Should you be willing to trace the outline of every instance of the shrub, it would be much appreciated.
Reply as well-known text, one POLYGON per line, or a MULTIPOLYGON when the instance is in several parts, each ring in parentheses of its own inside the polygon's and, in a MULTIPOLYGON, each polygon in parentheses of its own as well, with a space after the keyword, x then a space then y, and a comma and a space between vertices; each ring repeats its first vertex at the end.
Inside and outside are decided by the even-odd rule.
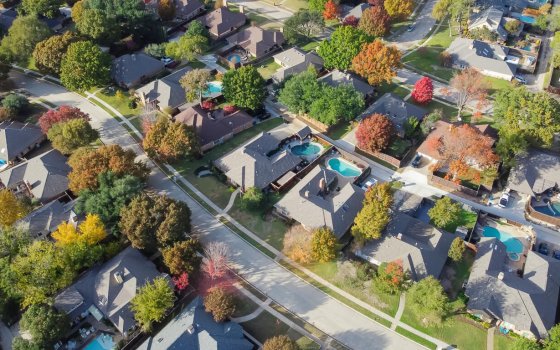
POLYGON ((336 246, 337 240, 332 230, 326 227, 321 228, 317 229, 313 232, 311 246, 312 247, 311 252, 313 260, 320 262, 326 262, 334 260, 336 256, 336 246))
POLYGON ((286 335, 278 335, 280 336, 275 336, 266 340, 263 346, 262 350, 299 350, 298 345, 294 342, 286 335))
POLYGON ((213 317, 216 322, 223 322, 232 316, 235 311, 235 306, 233 296, 225 291, 224 288, 216 287, 211 289, 207 296, 204 298, 204 302, 205 310, 211 313, 213 317))
POLYGON ((25 96, 14 94, 8 94, 2 101, 2 105, 12 116, 17 115, 24 111, 29 105, 29 101, 25 96))
POLYGON ((255 187, 249 187, 242 195, 241 200, 241 204, 243 208, 254 211, 259 210, 264 202, 265 196, 261 190, 255 187))
POLYGON ((291 259, 299 263, 307 264, 313 261, 311 250, 312 250, 311 245, 312 238, 311 234, 307 231, 300 225, 292 226, 289 231, 285 234, 283 242, 283 253, 291 259))

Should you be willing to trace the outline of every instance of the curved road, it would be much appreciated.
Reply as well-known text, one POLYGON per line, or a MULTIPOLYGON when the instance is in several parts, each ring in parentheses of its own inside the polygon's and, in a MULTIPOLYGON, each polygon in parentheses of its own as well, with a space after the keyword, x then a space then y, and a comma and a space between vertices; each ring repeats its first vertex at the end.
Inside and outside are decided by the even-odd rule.
POLYGON ((423 39, 428 35, 435 24, 436 20, 431 15, 433 7, 437 1, 435 0, 426 0, 427 4, 424 4, 414 22, 414 28, 411 32, 406 31, 395 38, 391 39, 391 43, 395 44, 401 51, 407 51, 413 48, 423 39))

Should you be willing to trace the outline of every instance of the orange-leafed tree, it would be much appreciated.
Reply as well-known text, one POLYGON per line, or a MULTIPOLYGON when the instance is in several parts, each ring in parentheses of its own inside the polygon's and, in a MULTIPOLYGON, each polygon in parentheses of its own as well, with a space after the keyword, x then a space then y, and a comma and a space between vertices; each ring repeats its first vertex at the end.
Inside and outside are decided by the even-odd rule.
POLYGON ((401 260, 391 262, 387 263, 382 263, 378 268, 376 277, 373 282, 373 288, 385 293, 394 294, 399 292, 403 289, 403 285, 405 281, 405 273, 403 269, 403 264, 401 260))
POLYGON ((360 123, 356 131, 356 138, 358 142, 358 147, 366 151, 373 152, 377 152, 382 150, 388 146, 391 139, 395 132, 394 124, 385 116, 381 114, 374 114, 363 119, 360 123))
POLYGON ((417 81, 414 86, 411 96, 414 100, 416 102, 420 104, 426 104, 432 101, 433 97, 433 84, 432 80, 428 77, 423 77, 417 81))
POLYGON ((339 6, 332 0, 328 0, 325 4, 325 7, 323 13, 323 18, 326 20, 331 20, 335 19, 339 16, 340 12, 339 6))
POLYGON ((389 15, 385 9, 381 6, 374 6, 367 9, 363 11, 362 16, 359 21, 358 28, 367 34, 372 36, 379 37, 384 36, 390 28, 391 19, 389 15))
POLYGON ((489 86, 489 84, 485 77, 475 68, 469 67, 459 72, 451 79, 450 84, 452 90, 447 93, 456 95, 456 103, 458 110, 458 115, 457 113, 458 120, 461 120, 461 116, 464 109, 467 104, 472 102, 476 102, 475 108, 479 109, 482 108, 486 102, 489 86))
POLYGON ((396 46, 390 46, 383 44, 380 40, 376 39, 374 42, 364 45, 361 51, 354 58, 352 62, 352 69, 358 74, 368 81, 369 84, 374 85, 378 85, 384 82, 390 83, 393 78, 397 76, 397 69, 401 67, 401 53, 396 46))
POLYGON ((413 11, 414 7, 414 0, 384 0, 384 6, 386 10, 392 18, 396 18, 400 19, 405 18, 411 15, 413 11))

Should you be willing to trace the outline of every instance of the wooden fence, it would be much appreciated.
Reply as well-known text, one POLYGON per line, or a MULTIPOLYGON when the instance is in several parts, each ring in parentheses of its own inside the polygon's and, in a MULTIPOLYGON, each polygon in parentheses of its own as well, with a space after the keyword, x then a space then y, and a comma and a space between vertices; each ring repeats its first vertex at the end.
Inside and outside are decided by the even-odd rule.
POLYGON ((526 214, 531 218, 559 227, 560 227, 560 217, 556 217, 544 214, 535 210, 532 206, 532 200, 528 200, 526 203, 525 208, 526 214))
POLYGON ((427 175, 427 177, 429 184, 442 189, 447 190, 451 192, 457 192, 466 194, 470 196, 476 197, 479 195, 480 187, 476 190, 463 186, 452 181, 450 181, 432 174, 427 175))

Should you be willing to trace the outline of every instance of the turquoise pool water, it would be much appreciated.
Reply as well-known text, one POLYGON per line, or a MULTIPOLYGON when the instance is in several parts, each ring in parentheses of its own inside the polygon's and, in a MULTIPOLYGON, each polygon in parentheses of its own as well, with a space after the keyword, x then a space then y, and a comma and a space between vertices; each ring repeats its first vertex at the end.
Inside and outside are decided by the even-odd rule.
POLYGON ((556 217, 560 217, 560 202, 554 202, 556 203, 551 203, 552 210, 547 206, 539 206, 533 207, 535 210, 539 212, 547 215, 556 217))
POLYGON ((239 63, 241 62, 241 58, 239 54, 232 54, 227 57, 228 61, 232 62, 233 63, 239 63))
POLYGON ((112 350, 115 346, 115 344, 111 336, 107 334, 101 334, 88 344, 84 349, 85 350, 112 350))
POLYGON ((346 177, 356 177, 361 174, 361 170, 355 166, 348 162, 340 158, 331 158, 328 162, 328 166, 333 170, 346 177))
POLYGON ((294 155, 303 156, 315 155, 320 153, 322 148, 322 146, 318 144, 311 142, 307 142, 300 145, 297 145, 291 148, 290 150, 294 155))
POLYGON ((221 82, 213 81, 208 83, 207 84, 207 89, 203 94, 204 97, 213 96, 219 94, 222 92, 222 84, 221 82))
POLYGON ((511 253, 520 254, 524 251, 524 247, 520 240, 516 238, 505 232, 500 231, 494 227, 488 226, 483 227, 483 237, 495 237, 505 244, 507 253, 511 253))
POLYGON ((522 15, 519 18, 520 21, 529 24, 534 24, 536 20, 536 18, 532 16, 522 15))
POLYGON ((0 160, 0 166, 3 165, 7 164, 6 163, 6 161, 1 159, 0 160))

